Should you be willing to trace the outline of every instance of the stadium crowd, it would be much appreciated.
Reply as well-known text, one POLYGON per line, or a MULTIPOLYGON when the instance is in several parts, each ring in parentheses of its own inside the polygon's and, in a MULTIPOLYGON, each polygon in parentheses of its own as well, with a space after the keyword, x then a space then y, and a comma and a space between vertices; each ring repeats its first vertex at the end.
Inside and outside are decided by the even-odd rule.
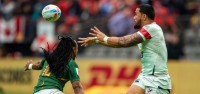
MULTIPOLYGON (((135 9, 140 3, 148 3, 153 5, 155 9, 156 15, 155 22, 160 25, 163 29, 166 40, 168 51, 168 59, 180 59, 187 58, 187 49, 184 47, 200 47, 200 2, 197 0, 1 0, 0 7, 0 57, 9 57, 36 56, 41 56, 41 51, 40 46, 47 47, 47 43, 48 41, 49 48, 53 48, 56 43, 56 34, 61 32, 69 35, 75 37, 76 40, 79 37, 87 37, 91 27, 95 25, 101 29, 105 34, 113 36, 121 36, 132 33, 136 32, 133 27, 134 22, 133 17, 135 9), (41 16, 41 12, 44 6, 49 4, 54 4, 58 6, 62 11, 62 15, 60 19, 54 23, 48 22, 44 20, 41 16)), ((88 48, 79 47, 79 54, 84 54, 84 50, 88 48)), ((196 53, 200 56, 200 51, 196 53)))

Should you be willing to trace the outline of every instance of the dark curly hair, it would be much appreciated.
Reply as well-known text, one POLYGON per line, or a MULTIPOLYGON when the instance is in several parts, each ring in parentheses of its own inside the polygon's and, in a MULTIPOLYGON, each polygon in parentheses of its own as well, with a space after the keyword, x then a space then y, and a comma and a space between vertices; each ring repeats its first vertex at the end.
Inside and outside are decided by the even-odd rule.
POLYGON ((60 36, 59 34, 58 38, 60 41, 55 49, 55 51, 54 49, 51 53, 48 48, 48 51, 43 48, 42 48, 44 53, 44 57, 47 61, 47 64, 48 62, 50 68, 50 72, 54 74, 57 77, 59 77, 60 74, 64 73, 64 72, 66 68, 67 63, 68 64, 71 59, 76 59, 72 57, 73 51, 73 47, 76 47, 76 44, 75 39, 74 41, 71 37, 67 36, 60 36))

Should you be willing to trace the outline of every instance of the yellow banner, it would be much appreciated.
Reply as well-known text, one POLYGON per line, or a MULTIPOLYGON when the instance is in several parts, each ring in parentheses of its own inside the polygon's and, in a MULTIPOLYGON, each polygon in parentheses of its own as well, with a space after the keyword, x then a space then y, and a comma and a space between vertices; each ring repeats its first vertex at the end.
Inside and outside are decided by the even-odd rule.
MULTIPOLYGON (((139 61, 131 60, 117 60, 111 59, 107 60, 95 59, 77 59, 77 62, 79 66, 79 72, 81 80, 86 92, 85 94, 103 94, 102 91, 106 94, 125 94, 128 88, 136 78, 140 72, 141 70, 141 66, 139 61)), ((4 94, 31 94, 33 91, 34 86, 36 85, 37 81, 40 71, 34 70, 24 72, 24 65, 28 59, 1 59, 0 62, 0 94, 4 91, 4 94)), ((199 76, 200 68, 200 62, 184 62, 170 61, 168 64, 169 71, 172 81, 172 83, 173 89, 171 94, 200 94, 199 88, 200 82, 200 74, 199 76)), ((68 82, 65 87, 64 92, 66 94, 73 94, 73 91, 70 82, 68 82)), ((32 61, 36 62, 40 59, 35 59, 32 61)))

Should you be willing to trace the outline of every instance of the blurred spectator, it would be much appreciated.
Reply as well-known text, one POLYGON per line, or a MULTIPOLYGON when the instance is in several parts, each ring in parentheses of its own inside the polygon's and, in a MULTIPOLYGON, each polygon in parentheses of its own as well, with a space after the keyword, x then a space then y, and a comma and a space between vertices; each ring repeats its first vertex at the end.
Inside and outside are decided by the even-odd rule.
POLYGON ((55 30, 55 23, 49 22, 42 19, 41 19, 39 20, 38 20, 36 28, 37 28, 36 38, 34 40, 31 46, 31 50, 33 51, 34 55, 39 56, 43 53, 41 49, 39 48, 42 47, 46 49, 46 50, 50 49, 54 49, 53 48, 56 43, 55 30))
POLYGON ((70 35, 74 37, 76 39, 79 37, 82 32, 81 33, 82 27, 80 23, 77 23, 73 25, 71 30, 70 35))
POLYGON ((23 12, 21 12, 25 15, 21 15, 25 17, 25 30, 24 37, 25 35, 24 39, 25 38, 23 42, 25 43, 29 43, 29 47, 30 45, 36 36, 36 21, 32 19, 30 19, 33 13, 33 5, 31 5, 31 2, 27 2, 23 4, 22 3, 22 8, 23 12))
POLYGON ((103 16, 107 16, 112 13, 112 6, 110 2, 109 1, 111 0, 102 0, 99 2, 100 10, 100 11, 103 16))
POLYGON ((13 0, 3 0, 3 2, 0 8, 0 10, 4 19, 7 20, 11 19, 13 16, 13 11, 15 7, 15 2, 14 4, 13 0))
POLYGON ((72 26, 74 24, 79 22, 79 18, 77 16, 73 15, 68 15, 70 16, 65 17, 64 22, 66 25, 72 26))
POLYGON ((82 12, 81 5, 80 7, 79 0, 71 0, 72 2, 72 4, 70 8, 70 15, 76 15, 80 17, 80 16, 82 12))
POLYGON ((38 18, 41 17, 41 12, 44 7, 48 4, 48 0, 43 1, 45 0, 38 0, 38 2, 34 5, 34 9, 32 17, 33 21, 34 20, 40 19, 38 18))
POLYGON ((192 0, 170 0, 169 4, 168 2, 170 8, 168 9, 172 9, 170 10, 175 11, 179 13, 180 14, 186 14, 187 13, 186 6, 186 1, 194 1, 192 0))
POLYGON ((100 0, 99 5, 100 9, 100 13, 101 11, 102 15, 107 16, 111 15, 119 11, 120 11, 120 10, 124 5, 124 4, 123 0, 100 0))
POLYGON ((69 10, 72 2, 70 1, 72 0, 63 0, 58 3, 58 7, 60 8, 62 12, 62 16, 65 16, 69 14, 69 10))
POLYGON ((137 0, 124 0, 125 6, 130 7, 132 11, 130 11, 134 14, 136 9, 139 5, 137 2, 137 0))
POLYGON ((188 7, 191 11, 192 10, 190 21, 191 30, 194 32, 192 32, 193 34, 193 38, 191 40, 191 44, 194 43, 192 44, 198 45, 200 42, 200 40, 195 38, 200 37, 200 3, 193 2, 189 2, 191 3, 188 3, 188 7))
POLYGON ((57 27, 57 33, 68 35, 70 35, 70 32, 73 27, 73 26, 79 22, 79 18, 77 16, 73 15, 68 15, 70 16, 66 16, 64 19, 64 22, 61 22, 57 27))
POLYGON ((62 23, 57 26, 57 30, 56 30, 58 34, 62 34, 69 35, 70 29, 69 25, 67 25, 63 23, 62 23))
POLYGON ((165 33, 165 38, 168 51, 168 58, 171 59, 180 59, 184 57, 183 47, 184 47, 180 37, 181 32, 180 32, 176 23, 177 15, 177 13, 173 11, 169 11, 169 9, 165 6, 163 5, 161 1, 157 0, 156 0, 153 2, 154 6, 156 15, 155 19, 156 23, 160 25, 163 29, 164 35, 165 33))
POLYGON ((180 40, 179 36, 177 34, 173 33, 170 34, 167 34, 165 35, 167 48, 168 52, 168 59, 172 59, 176 60, 183 59, 185 58, 185 54, 183 50, 185 49, 183 49, 184 47, 181 41, 180 40))
POLYGON ((162 5, 162 3, 158 0, 157 0, 154 2, 154 6, 156 15, 155 19, 156 23, 160 25, 163 29, 164 32, 178 32, 177 27, 175 23, 176 15, 175 15, 172 13, 170 13, 168 8, 162 5))
POLYGON ((80 3, 83 9, 83 10, 88 11, 90 15, 94 15, 98 14, 99 10, 98 4, 98 0, 80 0, 81 3, 80 3))
POLYGON ((192 28, 194 32, 198 32, 198 31, 200 28, 200 17, 199 19, 200 15, 200 12, 195 12, 192 16, 190 20, 191 25, 191 29, 192 28))
POLYGON ((58 7, 60 8, 62 12, 62 16, 73 15, 75 15, 80 16, 81 14, 82 9, 81 8, 79 3, 78 0, 63 0, 58 3, 58 7))
POLYGON ((129 34, 134 33, 134 29, 133 25, 134 27, 132 12, 131 8, 127 7, 125 7, 121 10, 123 11, 120 11, 117 13, 111 16, 111 17, 108 22, 108 27, 111 35, 114 36, 121 36, 129 34))
MULTIPOLYGON (((36 55, 36 53, 40 53, 40 48, 37 46, 47 46, 47 41, 51 47, 56 42, 51 42, 54 40, 56 33, 65 33, 76 38, 86 36, 90 30, 91 26, 96 25, 107 34, 111 33, 110 34, 114 36, 121 36, 127 34, 133 33, 134 31, 133 25, 134 23, 132 16, 136 7, 141 3, 146 3, 153 4, 155 9, 156 15, 156 23, 160 25, 163 29, 166 39, 166 43, 168 50, 169 59, 180 59, 185 57, 184 48, 189 46, 193 46, 198 47, 200 40, 200 5, 199 0, 1 0, 0 9, 0 41, 8 54, 8 55, 13 56, 29 56, 36 55), (48 4, 55 4, 61 9, 62 13, 60 19, 54 23, 50 23, 45 21, 41 19, 41 10, 48 4), (188 40, 184 43, 183 41, 188 40)), ((192 52, 188 51, 189 52, 193 54, 192 52)))

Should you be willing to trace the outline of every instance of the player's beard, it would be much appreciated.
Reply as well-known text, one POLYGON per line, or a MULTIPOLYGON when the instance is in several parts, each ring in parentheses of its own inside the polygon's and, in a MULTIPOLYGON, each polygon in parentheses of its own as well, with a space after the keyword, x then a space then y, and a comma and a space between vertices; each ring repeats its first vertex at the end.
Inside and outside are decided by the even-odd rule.
POLYGON ((138 20, 139 21, 135 23, 134 28, 136 29, 140 29, 141 27, 141 20, 142 19, 138 20))

